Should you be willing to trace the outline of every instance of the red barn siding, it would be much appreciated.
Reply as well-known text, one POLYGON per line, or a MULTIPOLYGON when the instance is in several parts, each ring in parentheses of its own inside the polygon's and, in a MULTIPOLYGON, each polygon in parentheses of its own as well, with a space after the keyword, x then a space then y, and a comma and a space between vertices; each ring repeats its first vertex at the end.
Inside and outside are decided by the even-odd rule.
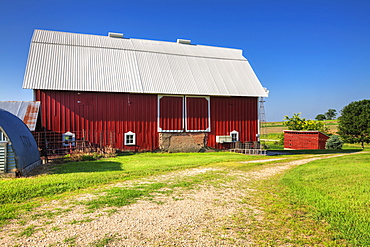
POLYGON ((287 149, 295 149, 299 150, 306 149, 325 149, 326 140, 330 138, 326 135, 318 131, 284 131, 284 148, 287 149))
POLYGON ((221 148, 228 147, 229 144, 222 144, 216 143, 216 136, 221 135, 229 135, 234 130, 239 132, 239 142, 257 141, 256 134, 258 134, 258 98, 246 97, 211 97, 211 132, 208 138, 208 145, 212 147, 221 148))
POLYGON ((62 133, 69 131, 79 133, 85 131, 87 140, 99 144, 102 138, 108 143, 113 142, 116 148, 127 150, 155 150, 158 146, 157 123, 157 95, 113 93, 73 92, 36 90, 36 99, 41 101, 42 119, 42 125, 47 129, 55 132, 62 133), (124 146, 124 133, 129 131, 136 133, 136 146, 124 146))
POLYGON ((158 123, 163 130, 185 130, 184 117, 186 117, 186 125, 189 131, 205 131, 209 126, 211 132, 205 132, 207 136, 206 145, 215 148, 227 148, 231 145, 216 143, 216 135, 229 135, 234 130, 239 132, 239 138, 240 142, 257 141, 256 135, 258 131, 258 97, 209 97, 210 105, 206 97, 185 97, 187 105, 184 105, 184 96, 163 96, 158 100, 158 95, 144 94, 85 92, 52 91, 44 90, 36 90, 36 100, 41 101, 42 126, 51 131, 62 133, 70 131, 78 135, 83 132, 87 134, 86 139, 94 143, 113 144, 116 149, 140 151, 158 149, 159 143, 158 123), (136 134, 136 146, 124 146, 124 134, 130 131, 136 134), (160 114, 158 120, 158 101, 160 114), (183 113, 186 108, 186 114, 183 113), (210 114, 210 126, 209 121, 210 114))
POLYGON ((209 127, 209 121, 208 102, 207 98, 203 97, 186 97, 186 126, 188 131, 206 131, 209 127))

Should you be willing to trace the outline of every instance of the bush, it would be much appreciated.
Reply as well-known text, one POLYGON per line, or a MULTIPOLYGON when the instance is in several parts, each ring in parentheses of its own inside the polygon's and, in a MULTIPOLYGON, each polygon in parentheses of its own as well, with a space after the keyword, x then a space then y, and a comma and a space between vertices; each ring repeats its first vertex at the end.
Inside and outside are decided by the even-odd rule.
POLYGON ((85 150, 75 150, 70 154, 65 155, 63 158, 65 162, 71 162, 86 161, 90 161, 97 160, 102 158, 115 157, 116 155, 116 150, 110 146, 106 146, 108 147, 99 148, 92 150, 87 149, 85 150))
POLYGON ((286 120, 283 124, 288 127, 289 130, 315 130, 320 131, 326 133, 329 131, 329 128, 325 126, 326 125, 322 122, 313 120, 308 120, 305 118, 301 118, 300 113, 294 113, 292 117, 290 117, 286 115, 284 120, 286 120))
POLYGON ((332 135, 326 142, 325 148, 328 149, 342 149, 343 143, 343 141, 339 138, 340 137, 336 135, 332 135))

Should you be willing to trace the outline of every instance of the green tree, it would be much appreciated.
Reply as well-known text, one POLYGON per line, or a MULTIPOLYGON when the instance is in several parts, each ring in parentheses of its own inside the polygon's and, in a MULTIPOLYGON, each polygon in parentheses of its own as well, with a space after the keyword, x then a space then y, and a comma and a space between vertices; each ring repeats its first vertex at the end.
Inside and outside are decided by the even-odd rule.
POLYGON ((313 120, 306 120, 306 118, 301 118, 300 115, 302 113, 294 113, 292 117, 290 119, 290 117, 286 115, 284 120, 287 120, 283 124, 288 127, 289 130, 315 130, 320 131, 325 133, 329 131, 329 129, 325 126, 323 122, 321 122, 313 120))
POLYGON ((325 148, 328 149, 342 149, 343 143, 343 141, 339 138, 340 137, 336 135, 332 135, 326 142, 325 148))
POLYGON ((335 109, 328 109, 328 111, 324 114, 327 120, 331 120, 335 119, 335 118, 337 114, 335 109))
POLYGON ((339 120, 338 127, 339 130, 338 133, 345 142, 352 143, 361 143, 362 148, 364 149, 364 143, 370 143, 370 100, 364 100, 353 102, 344 107, 341 112, 341 116, 337 119, 339 120))
POLYGON ((323 114, 318 114, 315 118, 316 120, 321 121, 326 120, 326 116, 323 114))

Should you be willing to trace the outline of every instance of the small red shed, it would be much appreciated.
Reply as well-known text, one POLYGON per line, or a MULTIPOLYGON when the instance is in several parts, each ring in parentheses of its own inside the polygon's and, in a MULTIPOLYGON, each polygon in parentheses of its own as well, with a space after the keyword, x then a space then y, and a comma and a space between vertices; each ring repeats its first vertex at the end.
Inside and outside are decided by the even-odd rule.
POLYGON ((328 138, 329 140, 329 136, 319 131, 303 131, 289 130, 285 130, 284 133, 284 149, 292 149, 294 150, 299 149, 297 150, 306 149, 325 149, 325 145, 328 138))

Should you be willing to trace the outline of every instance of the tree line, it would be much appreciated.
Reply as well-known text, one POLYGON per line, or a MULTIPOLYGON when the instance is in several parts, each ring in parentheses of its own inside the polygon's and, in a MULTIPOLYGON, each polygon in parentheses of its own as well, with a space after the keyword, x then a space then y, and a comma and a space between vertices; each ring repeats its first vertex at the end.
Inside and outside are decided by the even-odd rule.
POLYGON ((314 118, 319 121, 328 120, 334 120, 336 117, 337 113, 335 109, 329 109, 326 113, 322 114, 319 114, 314 118))

